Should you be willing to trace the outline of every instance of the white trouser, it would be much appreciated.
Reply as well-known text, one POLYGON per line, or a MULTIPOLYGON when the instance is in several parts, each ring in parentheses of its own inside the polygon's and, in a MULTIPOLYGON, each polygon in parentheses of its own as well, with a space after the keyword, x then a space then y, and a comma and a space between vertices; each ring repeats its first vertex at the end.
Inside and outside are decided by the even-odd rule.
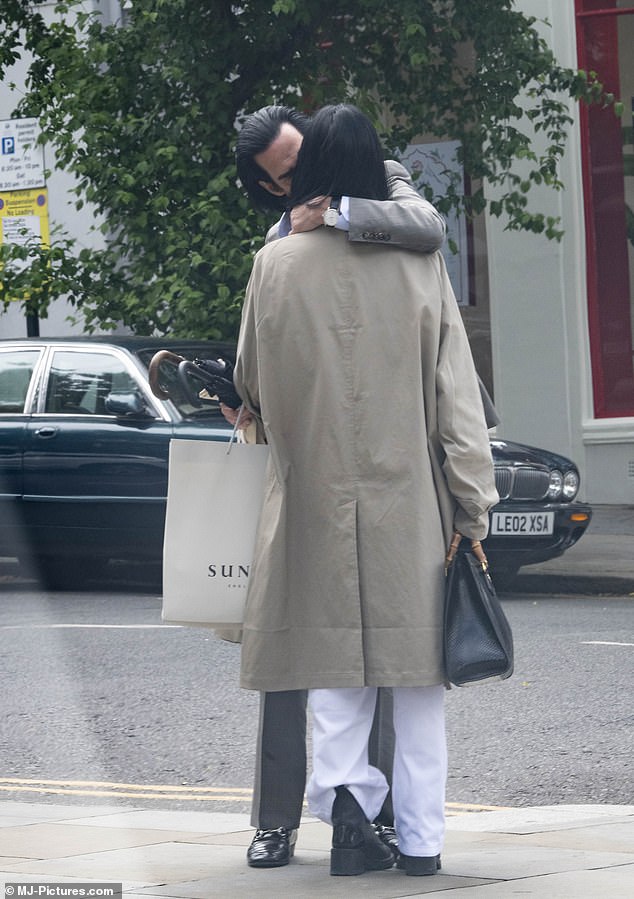
MULTIPOLYGON (((445 819, 444 814, 447 762, 444 715, 444 686, 393 688, 395 732, 396 736, 392 793, 395 813, 395 825, 401 850, 406 855, 431 857, 441 852, 444 836, 445 819)), ((376 688, 359 688, 315 689, 309 691, 309 704, 313 718, 313 769, 307 789, 309 811, 329 824, 337 785, 345 785, 353 794, 370 822, 378 815, 388 790, 387 782, 383 774, 368 763, 368 742, 376 700, 376 688)))

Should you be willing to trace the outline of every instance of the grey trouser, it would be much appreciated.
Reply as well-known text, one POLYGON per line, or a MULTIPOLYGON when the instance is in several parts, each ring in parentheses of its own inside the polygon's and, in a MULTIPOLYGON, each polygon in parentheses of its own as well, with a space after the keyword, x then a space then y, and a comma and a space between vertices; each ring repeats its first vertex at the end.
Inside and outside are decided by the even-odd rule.
MULTIPOLYGON (((292 829, 299 827, 306 783, 306 718, 307 690, 261 693, 260 712, 251 823, 253 827, 266 830, 281 827, 292 829)), ((382 771, 391 786, 394 751, 394 736, 391 688, 379 688, 372 730, 369 743, 369 762, 382 771)), ((393 811, 389 794, 377 820, 384 824, 393 825, 393 811)))

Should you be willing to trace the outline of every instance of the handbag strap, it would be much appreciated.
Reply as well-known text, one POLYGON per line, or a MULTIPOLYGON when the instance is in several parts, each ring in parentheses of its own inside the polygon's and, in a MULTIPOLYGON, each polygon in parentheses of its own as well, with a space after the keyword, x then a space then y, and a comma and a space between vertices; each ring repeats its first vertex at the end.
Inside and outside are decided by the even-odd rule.
MULTIPOLYGON (((445 562, 445 573, 447 571, 452 562, 455 557, 463 537, 461 533, 455 531, 446 555, 445 562)), ((478 540, 471 540, 471 550, 480 563, 484 571, 488 571, 488 562, 480 541, 478 540)))

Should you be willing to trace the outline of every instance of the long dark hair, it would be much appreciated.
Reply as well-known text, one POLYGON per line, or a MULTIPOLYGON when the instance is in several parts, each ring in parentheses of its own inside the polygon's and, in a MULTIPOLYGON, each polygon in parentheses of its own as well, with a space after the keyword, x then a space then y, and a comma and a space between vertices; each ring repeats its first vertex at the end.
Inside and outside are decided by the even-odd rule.
POLYGON ((376 130, 368 118, 357 107, 347 104, 325 106, 314 115, 306 128, 292 183, 291 205, 301 204, 318 195, 338 197, 343 195, 369 199, 385 200, 389 196, 382 148, 376 130))

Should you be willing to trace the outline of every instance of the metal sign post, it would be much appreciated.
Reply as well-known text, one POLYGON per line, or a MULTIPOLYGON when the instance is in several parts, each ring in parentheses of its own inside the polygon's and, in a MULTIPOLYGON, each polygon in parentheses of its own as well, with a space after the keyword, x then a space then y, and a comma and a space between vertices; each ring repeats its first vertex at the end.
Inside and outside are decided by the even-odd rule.
MULTIPOLYGON (((44 150, 38 139, 40 132, 37 118, 0 120, 0 242, 11 243, 22 243, 34 237, 39 238, 44 246, 49 242, 48 217, 48 200, 45 185, 44 150)), ((39 321, 37 312, 27 311, 26 316, 27 336, 39 336, 39 321)))

